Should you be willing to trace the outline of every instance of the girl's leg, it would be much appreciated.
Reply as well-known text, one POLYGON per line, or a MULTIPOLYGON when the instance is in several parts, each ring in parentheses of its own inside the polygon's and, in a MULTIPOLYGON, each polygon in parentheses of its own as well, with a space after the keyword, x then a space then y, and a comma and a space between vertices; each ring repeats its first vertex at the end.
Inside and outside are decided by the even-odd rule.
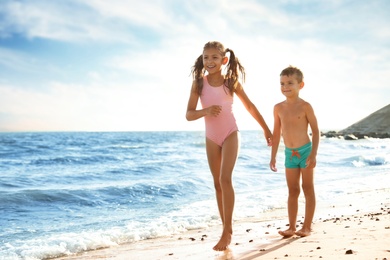
POLYGON ((232 224, 232 219, 234 207, 235 197, 234 190, 232 182, 232 175, 237 158, 239 150, 239 133, 236 131, 230 135, 225 141, 222 148, 222 158, 221 165, 220 182, 222 193, 223 219, 223 231, 220 239, 218 243, 214 246, 214 250, 221 251, 226 250, 230 243, 233 231, 232 224))
POLYGON ((224 222, 224 215, 222 201, 222 191, 220 183, 221 162, 222 154, 222 148, 212 141, 210 139, 206 138, 206 151, 210 170, 212 174, 216 196, 219 213, 223 224, 224 222))
POLYGON ((279 234, 285 237, 290 237, 294 235, 296 230, 296 224, 298 209, 298 200, 300 192, 300 169, 298 168, 286 168, 286 178, 288 189, 288 206, 287 204, 288 209, 289 227, 287 230, 283 231, 279 231, 279 234))
POLYGON ((302 188, 304 193, 305 199, 305 216, 304 223, 302 229, 296 232, 297 235, 302 236, 306 236, 310 235, 311 231, 311 226, 314 215, 316 204, 315 192, 314 185, 314 169, 312 168, 305 168, 303 169, 302 170, 302 188))

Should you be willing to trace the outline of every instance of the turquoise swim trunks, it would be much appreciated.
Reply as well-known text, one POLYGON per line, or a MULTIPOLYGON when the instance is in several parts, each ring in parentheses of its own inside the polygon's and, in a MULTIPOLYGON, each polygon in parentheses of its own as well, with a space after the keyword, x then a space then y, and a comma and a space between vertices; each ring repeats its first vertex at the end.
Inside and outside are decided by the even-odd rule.
POLYGON ((288 168, 306 168, 306 161, 312 149, 312 143, 310 142, 305 145, 298 148, 291 149, 286 147, 285 150, 285 167, 288 168))

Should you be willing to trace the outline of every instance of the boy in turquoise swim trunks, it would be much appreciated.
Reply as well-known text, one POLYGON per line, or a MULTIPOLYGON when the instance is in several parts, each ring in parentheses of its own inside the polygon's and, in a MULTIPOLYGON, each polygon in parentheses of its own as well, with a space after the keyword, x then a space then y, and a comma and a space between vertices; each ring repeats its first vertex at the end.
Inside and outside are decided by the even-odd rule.
POLYGON ((316 165, 316 158, 320 136, 316 117, 313 109, 311 105, 299 97, 300 90, 304 87, 303 74, 298 68, 290 66, 281 72, 280 76, 281 92, 286 98, 286 100, 274 106, 274 125, 270 165, 271 171, 277 171, 276 164, 276 156, 281 137, 282 135, 285 146, 285 171, 287 184, 289 193, 288 198, 288 206, 289 228, 278 233, 284 237, 290 237, 295 234, 302 237, 310 235, 311 231, 311 226, 315 210, 316 202, 314 186, 314 169, 316 165), (302 228, 296 232, 296 224, 298 209, 298 199, 300 192, 300 182, 302 178, 302 187, 305 198, 305 216, 302 228), (312 133, 312 139, 310 140, 308 129, 309 125, 312 133))

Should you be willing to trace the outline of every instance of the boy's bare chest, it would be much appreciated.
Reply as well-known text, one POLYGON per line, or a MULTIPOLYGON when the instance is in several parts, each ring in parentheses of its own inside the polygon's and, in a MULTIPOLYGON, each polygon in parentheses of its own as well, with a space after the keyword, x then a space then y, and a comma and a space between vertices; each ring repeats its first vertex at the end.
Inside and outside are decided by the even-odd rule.
POLYGON ((305 113, 302 109, 293 107, 288 107, 288 108, 281 111, 279 115, 282 122, 282 124, 296 124, 305 123, 307 122, 305 113))

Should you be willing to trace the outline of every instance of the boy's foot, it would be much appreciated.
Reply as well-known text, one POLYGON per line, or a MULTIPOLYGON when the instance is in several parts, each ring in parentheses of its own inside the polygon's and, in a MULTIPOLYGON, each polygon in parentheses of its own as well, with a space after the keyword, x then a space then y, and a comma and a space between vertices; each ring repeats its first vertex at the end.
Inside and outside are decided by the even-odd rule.
POLYGON ((223 251, 227 249, 231 242, 232 234, 224 231, 219 241, 213 248, 214 250, 219 251, 223 251))
POLYGON ((302 229, 294 233, 297 235, 301 237, 305 237, 310 235, 311 233, 311 229, 302 229))
POLYGON ((288 229, 284 231, 279 231, 278 233, 285 238, 291 237, 295 234, 295 230, 288 229))

